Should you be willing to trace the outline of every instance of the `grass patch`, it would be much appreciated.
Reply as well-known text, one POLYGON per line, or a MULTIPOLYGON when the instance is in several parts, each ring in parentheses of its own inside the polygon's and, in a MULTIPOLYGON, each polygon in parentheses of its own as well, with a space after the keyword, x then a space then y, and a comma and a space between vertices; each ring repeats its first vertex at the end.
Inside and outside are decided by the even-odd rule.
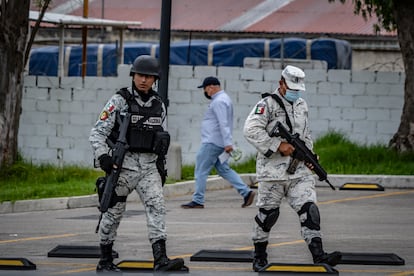
POLYGON ((50 165, 36 165, 19 160, 14 165, 0 169, 0 188, 2 192, 0 194, 0 202, 5 201, 14 201, 24 199, 34 199, 58 197, 86 195, 95 193, 95 182, 98 177, 104 175, 101 171, 75 166, 67 166, 60 168, 50 165))
POLYGON ((316 141, 314 147, 315 151, 319 156, 320 163, 329 174, 366 174, 370 175, 374 174, 385 175, 414 175, 414 152, 400 154, 395 151, 390 149, 384 145, 379 145, 364 146, 353 143, 346 138, 343 134, 336 132, 331 132, 316 141))
MULTIPOLYGON (((49 165, 35 165, 20 158, 14 165, 2 168, 0 172, 0 202, 21 200, 86 195, 95 194, 95 182, 98 177, 105 174, 99 170, 74 166, 68 166, 61 168, 49 165)), ((403 175, 414 175, 414 153, 399 154, 383 145, 362 146, 349 141, 343 133, 331 132, 315 141, 314 150, 319 156, 320 163, 329 174, 358 174, 403 175)), ((243 162, 231 163, 232 167, 239 173, 255 173, 255 155, 246 158, 243 162)), ((194 165, 182 165, 182 180, 167 178, 167 184, 171 185, 179 181, 194 180, 194 165)), ((211 174, 218 174, 214 169, 211 174)))

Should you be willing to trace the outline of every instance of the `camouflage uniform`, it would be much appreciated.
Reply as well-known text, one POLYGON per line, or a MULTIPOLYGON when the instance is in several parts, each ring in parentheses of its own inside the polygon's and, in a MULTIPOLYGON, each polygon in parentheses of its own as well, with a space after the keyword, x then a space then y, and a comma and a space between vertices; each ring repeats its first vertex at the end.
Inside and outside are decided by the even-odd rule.
MULTIPOLYGON (((257 206, 267 210, 279 208, 283 197, 286 197, 289 205, 298 213, 303 205, 308 202, 316 202, 315 181, 311 171, 307 168, 304 162, 300 162, 294 174, 288 174, 286 171, 291 161, 292 157, 288 156, 283 156, 277 151, 282 140, 278 137, 270 137, 269 134, 278 120, 288 128, 286 122, 286 114, 284 110, 271 96, 267 96, 257 103, 255 107, 247 117, 244 128, 244 132, 245 138, 258 150, 257 157, 256 168, 257 180, 259 181, 257 206), (268 157, 264 156, 269 154, 269 150, 273 153, 268 157)), ((308 120, 308 107, 305 101, 301 97, 292 104, 286 101, 283 97, 279 96, 283 102, 293 127, 292 133, 298 133, 309 149, 312 149, 313 143, 310 134, 308 120)), ((269 236, 269 232, 265 232, 262 228, 255 224, 252 238, 254 242, 264 242, 268 240, 269 236)), ((309 243, 312 238, 316 237, 320 237, 320 231, 310 229, 303 225, 301 229, 304 239, 309 243)), ((301 222, 307 218, 300 217, 301 222)), ((274 93, 279 95, 277 89, 274 93)))
MULTIPOLYGON (((153 153, 147 153, 127 152, 124 159, 123 166, 115 191, 117 196, 127 196, 134 190, 137 192, 144 206, 146 214, 148 231, 148 237, 151 243, 166 239, 165 218, 166 213, 161 180, 156 165, 157 154, 153 153)), ((107 154, 110 150, 106 142, 107 137, 109 136, 115 124, 116 118, 115 113, 120 110, 121 114, 128 112, 128 105, 126 100, 119 94, 115 94, 109 100, 102 111, 99 119, 91 131, 89 139, 96 159, 103 154, 107 154)), ((102 244, 111 244, 115 240, 119 224, 126 207, 126 202, 117 202, 113 207, 103 214, 99 227, 99 236, 102 244)), ((152 95, 147 102, 143 102, 139 96, 134 97, 140 106, 150 107, 153 99, 157 95, 152 95)), ((163 111, 161 126, 166 130, 165 113, 165 107, 163 103, 162 107, 163 111)), ((132 89, 128 88, 131 94, 132 89)))

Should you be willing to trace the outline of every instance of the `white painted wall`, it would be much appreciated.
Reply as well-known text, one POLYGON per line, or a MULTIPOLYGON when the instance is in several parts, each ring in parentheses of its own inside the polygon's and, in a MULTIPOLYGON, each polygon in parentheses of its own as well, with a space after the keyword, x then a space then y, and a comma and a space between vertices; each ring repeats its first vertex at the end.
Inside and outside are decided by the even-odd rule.
MULTIPOLYGON (((88 140, 89 133, 103 106, 110 96, 120 88, 130 85, 129 70, 130 66, 119 66, 119 77, 87 77, 83 80, 79 77, 67 77, 60 79, 56 77, 26 76, 25 79, 19 135, 19 148, 24 157, 38 163, 92 165, 92 152, 88 140)), ((311 130, 315 139, 330 130, 342 131, 353 141, 364 144, 382 143, 386 145, 398 128, 404 101, 404 73, 396 72, 351 71, 346 70, 305 70, 307 91, 303 96, 308 102, 310 108, 311 130)), ((209 102, 197 87, 205 77, 210 75, 217 76, 233 101, 235 114, 234 140, 247 156, 255 153, 254 149, 245 140, 242 133, 245 118, 263 93, 276 89, 281 70, 269 70, 233 67, 194 66, 170 66, 169 89, 168 126, 173 142, 180 144, 182 151, 183 164, 194 164, 195 155, 200 143, 200 123, 209 102)))

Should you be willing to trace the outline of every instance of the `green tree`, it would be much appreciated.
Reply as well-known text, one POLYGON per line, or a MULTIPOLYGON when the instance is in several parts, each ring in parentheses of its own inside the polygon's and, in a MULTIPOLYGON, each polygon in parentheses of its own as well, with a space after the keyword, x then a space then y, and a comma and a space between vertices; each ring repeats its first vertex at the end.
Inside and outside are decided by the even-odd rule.
MULTIPOLYGON (((4 166, 12 164, 17 160, 18 154, 18 147, 17 142, 21 109, 21 105, 23 85, 23 78, 24 68, 27 61, 27 57, 35 34, 39 24, 35 27, 28 42, 29 18, 30 0, 1 0, 0 3, 0 97, 0 168, 4 166)), ((40 22, 50 0, 37 0, 36 2, 43 11, 38 21, 40 22)))
MULTIPOLYGON (((355 14, 361 14, 365 20, 375 14, 379 20, 379 24, 375 26, 376 31, 382 28, 388 31, 397 31, 398 38, 405 71, 404 104, 402 112, 400 124, 397 133, 395 133, 389 143, 390 148, 397 150, 399 152, 414 151, 414 25, 412 19, 414 12, 414 1, 410 0, 351 0, 354 4, 354 10, 355 14)), ((348 0, 338 0, 343 3, 348 0)), ((330 3, 336 0, 329 0, 330 3)))

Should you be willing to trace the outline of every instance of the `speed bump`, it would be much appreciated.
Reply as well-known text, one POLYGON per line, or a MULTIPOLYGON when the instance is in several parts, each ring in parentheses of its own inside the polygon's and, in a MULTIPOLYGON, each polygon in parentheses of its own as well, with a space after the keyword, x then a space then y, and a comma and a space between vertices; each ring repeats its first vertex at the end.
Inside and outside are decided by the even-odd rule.
POLYGON ((0 258, 0 270, 34 270, 36 269, 36 265, 28 260, 24 258, 0 258))
POLYGON ((338 264, 351 264, 374 265, 404 265, 405 263, 404 259, 393 253, 357 253, 341 252, 342 257, 338 264))
MULTIPOLYGON (((52 257, 75 258, 100 258, 101 254, 100 247, 98 246, 91 246, 69 245, 59 245, 55 247, 55 248, 48 252, 48 257, 52 257)), ((114 258, 118 258, 118 254, 116 251, 112 250, 112 257, 114 258)))
POLYGON ((298 264, 278 263, 270 263, 260 271, 258 272, 263 273, 269 272, 274 273, 305 273, 312 274, 316 273, 319 274, 323 273, 330 274, 338 274, 338 271, 334 269, 330 266, 326 264, 298 264))
POLYGON ((153 269, 153 261, 143 260, 123 260, 125 261, 120 261, 117 265, 118 268, 122 270, 129 271, 137 270, 144 271, 152 271, 153 269))
MULTIPOLYGON (((123 260, 125 261, 120 261, 117 265, 117 267, 123 271, 131 272, 133 271, 152 272, 154 268, 153 263, 153 261, 143 260, 123 260)), ((173 270, 175 271, 170 271, 168 272, 181 273, 188 273, 189 271, 188 267, 184 266, 180 271, 173 270)))
POLYGON ((249 250, 201 250, 190 257, 190 261, 197 261, 218 262, 253 262, 253 251, 249 250))
POLYGON ((340 190, 368 190, 379 191, 383 191, 385 190, 384 187, 376 183, 344 183, 340 188, 340 190))

